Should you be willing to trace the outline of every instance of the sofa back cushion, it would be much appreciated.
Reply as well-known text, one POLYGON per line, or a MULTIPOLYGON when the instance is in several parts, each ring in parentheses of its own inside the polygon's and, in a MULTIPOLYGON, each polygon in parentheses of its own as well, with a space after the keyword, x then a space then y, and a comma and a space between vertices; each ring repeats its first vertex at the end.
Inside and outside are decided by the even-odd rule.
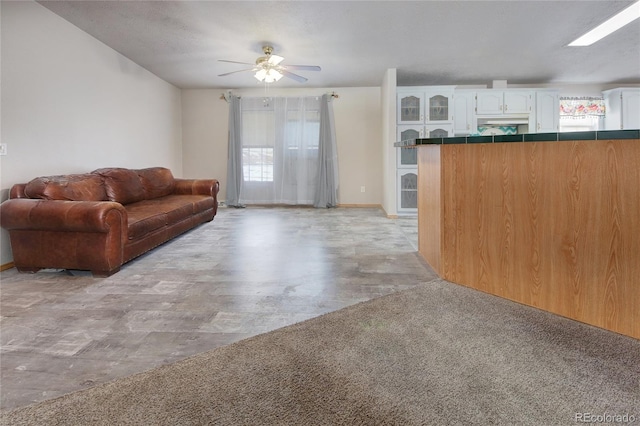
POLYGON ((169 169, 162 167, 153 167, 144 169, 136 170, 139 176, 146 194, 146 199, 153 199, 172 194, 175 187, 175 182, 172 173, 169 169))
POLYGON ((107 195, 100 176, 92 174, 71 174, 67 175, 40 177, 36 178, 27 183, 24 189, 24 194, 29 198, 33 198, 51 200, 90 201, 102 201, 107 200, 107 195))
POLYGON ((125 205, 146 199, 146 193, 138 173, 134 170, 122 168, 102 168, 91 172, 98 175, 104 179, 104 185, 108 200, 118 202, 125 205))

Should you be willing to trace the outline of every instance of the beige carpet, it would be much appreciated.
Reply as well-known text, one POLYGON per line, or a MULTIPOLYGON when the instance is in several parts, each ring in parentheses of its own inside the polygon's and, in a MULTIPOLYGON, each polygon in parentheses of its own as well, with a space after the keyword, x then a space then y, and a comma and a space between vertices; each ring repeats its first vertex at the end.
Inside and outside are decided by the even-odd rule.
POLYGON ((2 414, 4 425, 206 425, 367 425, 524 424, 549 425, 576 424, 577 416, 597 416, 626 416, 640 423, 640 342, 436 279, 419 287, 383 297, 252 338, 140 374, 2 414))

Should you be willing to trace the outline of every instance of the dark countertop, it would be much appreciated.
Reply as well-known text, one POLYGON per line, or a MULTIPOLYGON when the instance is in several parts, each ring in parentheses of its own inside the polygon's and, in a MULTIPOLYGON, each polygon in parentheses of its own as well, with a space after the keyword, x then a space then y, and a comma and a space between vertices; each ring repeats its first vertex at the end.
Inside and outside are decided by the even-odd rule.
POLYGON ((402 141, 394 143, 394 147, 411 147, 420 145, 445 144, 495 143, 516 142, 566 141, 579 140, 601 140, 624 139, 640 139, 640 130, 632 129, 634 130, 616 130, 594 131, 547 133, 518 134, 512 135, 474 136, 464 136, 441 138, 421 138, 402 141))

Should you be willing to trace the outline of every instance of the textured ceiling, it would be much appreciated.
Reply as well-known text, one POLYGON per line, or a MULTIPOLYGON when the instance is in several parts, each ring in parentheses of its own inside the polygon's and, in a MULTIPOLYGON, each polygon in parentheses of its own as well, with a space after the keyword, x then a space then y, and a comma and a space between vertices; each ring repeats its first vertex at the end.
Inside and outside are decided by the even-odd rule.
MULTIPOLYGON (((286 58, 283 64, 320 65, 322 72, 297 72, 309 79, 304 87, 353 87, 380 86, 386 69, 397 68, 398 85, 491 84, 492 80, 506 80, 514 84, 571 83, 640 84, 640 20, 635 21, 607 38, 589 47, 577 48, 565 47, 568 43, 632 3, 628 1, 265 1, 54 1, 39 3, 163 79, 181 88, 244 88, 259 85, 249 72, 222 77, 216 75, 250 67, 217 61, 223 59, 252 63, 262 54, 261 46, 268 43, 275 47, 274 53, 286 58)), ((301 83, 284 77, 277 85, 281 87, 301 87, 301 83)))

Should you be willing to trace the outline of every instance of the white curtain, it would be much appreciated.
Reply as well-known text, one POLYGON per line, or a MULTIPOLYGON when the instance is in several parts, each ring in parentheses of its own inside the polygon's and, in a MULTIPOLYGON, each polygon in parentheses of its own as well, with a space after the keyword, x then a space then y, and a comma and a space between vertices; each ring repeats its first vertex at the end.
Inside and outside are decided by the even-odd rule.
POLYGON ((242 154, 242 117, 240 105, 240 98, 235 96, 230 96, 228 100, 229 104, 229 119, 228 123, 229 127, 228 142, 227 182, 226 189, 226 202, 228 206, 235 207, 242 207, 239 201, 243 179, 241 166, 242 154))
POLYGON ((337 147, 332 102, 334 97, 326 94, 322 96, 320 116, 319 143, 318 177, 316 184, 316 191, 314 201, 314 206, 319 208, 336 207, 338 203, 338 170, 337 147))
POLYGON ((318 97, 269 97, 265 98, 241 98, 242 122, 242 169, 243 183, 239 199, 241 203, 252 204, 294 204, 313 205, 316 197, 320 164, 319 155, 322 99, 318 97))

